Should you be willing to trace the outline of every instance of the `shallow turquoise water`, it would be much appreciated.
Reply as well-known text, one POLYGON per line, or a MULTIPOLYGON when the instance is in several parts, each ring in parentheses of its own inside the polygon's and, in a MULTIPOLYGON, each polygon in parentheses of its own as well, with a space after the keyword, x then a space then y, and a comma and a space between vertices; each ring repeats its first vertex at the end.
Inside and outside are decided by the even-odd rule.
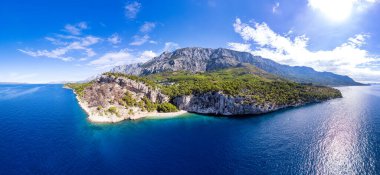
POLYGON ((117 124, 92 124, 87 121, 85 114, 76 102, 74 94, 60 85, 0 85, 0 174, 380 174, 380 90, 380 86, 364 87, 341 87, 344 98, 307 106, 285 110, 261 116, 237 119, 221 117, 211 117, 192 114, 172 119, 128 121, 117 124))

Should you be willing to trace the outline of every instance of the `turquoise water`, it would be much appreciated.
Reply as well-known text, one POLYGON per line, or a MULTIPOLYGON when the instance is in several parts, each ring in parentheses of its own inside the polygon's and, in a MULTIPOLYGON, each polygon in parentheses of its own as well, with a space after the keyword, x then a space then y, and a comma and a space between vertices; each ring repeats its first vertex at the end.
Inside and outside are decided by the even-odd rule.
POLYGON ((285 110, 257 117, 235 119, 222 117, 211 117, 192 114, 172 119, 128 121, 117 124, 92 124, 87 121, 85 114, 76 102, 74 94, 60 85, 0 85, 0 174, 196 174, 380 174, 380 87, 341 87, 344 98, 307 106, 285 110))

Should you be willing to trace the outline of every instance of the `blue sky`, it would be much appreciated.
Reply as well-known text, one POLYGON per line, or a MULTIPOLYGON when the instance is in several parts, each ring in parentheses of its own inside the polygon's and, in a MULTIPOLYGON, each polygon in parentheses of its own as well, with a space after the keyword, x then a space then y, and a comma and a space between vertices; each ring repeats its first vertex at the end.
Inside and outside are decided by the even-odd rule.
POLYGON ((380 27, 380 3, 376 0, 249 0, 184 0, 180 1, 164 0, 157 1, 93 0, 57 0, 53 1, 45 0, 14 0, 4 1, 0 7, 0 82, 20 82, 39 83, 82 80, 110 69, 114 66, 145 61, 163 52, 182 47, 205 47, 216 48, 220 47, 249 52, 286 64, 312 67, 320 71, 328 71, 348 75, 361 82, 380 82, 380 27))

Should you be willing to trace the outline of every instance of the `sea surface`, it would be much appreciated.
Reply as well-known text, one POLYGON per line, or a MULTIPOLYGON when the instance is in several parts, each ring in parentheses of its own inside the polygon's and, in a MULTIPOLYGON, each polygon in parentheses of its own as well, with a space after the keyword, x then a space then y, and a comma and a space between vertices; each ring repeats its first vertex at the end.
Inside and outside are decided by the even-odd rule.
POLYGON ((61 85, 0 85, 0 175, 55 174, 83 175, 88 174, 225 174, 380 174, 380 86, 354 87, 341 87, 344 98, 337 99, 322 103, 284 110, 264 115, 237 119, 222 117, 214 117, 190 114, 170 119, 150 119, 124 122, 116 124, 92 124, 87 121, 85 112, 79 107, 71 90, 63 89, 61 85))

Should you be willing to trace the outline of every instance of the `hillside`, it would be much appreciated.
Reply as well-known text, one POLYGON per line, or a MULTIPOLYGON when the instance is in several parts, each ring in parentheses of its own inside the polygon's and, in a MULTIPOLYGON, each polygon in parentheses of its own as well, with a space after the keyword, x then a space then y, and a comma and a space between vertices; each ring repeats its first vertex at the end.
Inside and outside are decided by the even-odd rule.
POLYGON ((221 48, 217 49, 199 48, 184 48, 171 52, 166 52, 155 58, 145 63, 120 66, 114 68, 110 72, 121 73, 140 76, 170 71, 186 71, 194 73, 210 71, 227 68, 234 67, 244 63, 252 65, 271 74, 293 81, 300 83, 311 83, 317 85, 339 86, 356 85, 362 85, 347 76, 338 75, 330 72, 318 72, 311 68, 307 67, 294 67, 280 64, 268 59, 257 56, 253 56, 252 54, 245 52, 240 52, 221 48))
POLYGON ((274 111, 285 108, 303 105, 341 97, 341 93, 337 90, 329 87, 316 86, 301 84, 286 80, 278 76, 269 73, 249 64, 241 64, 234 67, 223 69, 217 69, 206 72, 172 71, 165 71, 160 73, 137 76, 118 73, 106 73, 97 79, 91 82, 83 84, 67 84, 66 86, 71 88, 76 92, 79 102, 89 115, 113 119, 104 121, 120 121, 126 119, 136 119, 136 116, 142 116, 150 112, 175 112, 180 110, 197 113, 216 115, 227 115, 231 116, 242 115, 250 115, 261 114, 274 111))

